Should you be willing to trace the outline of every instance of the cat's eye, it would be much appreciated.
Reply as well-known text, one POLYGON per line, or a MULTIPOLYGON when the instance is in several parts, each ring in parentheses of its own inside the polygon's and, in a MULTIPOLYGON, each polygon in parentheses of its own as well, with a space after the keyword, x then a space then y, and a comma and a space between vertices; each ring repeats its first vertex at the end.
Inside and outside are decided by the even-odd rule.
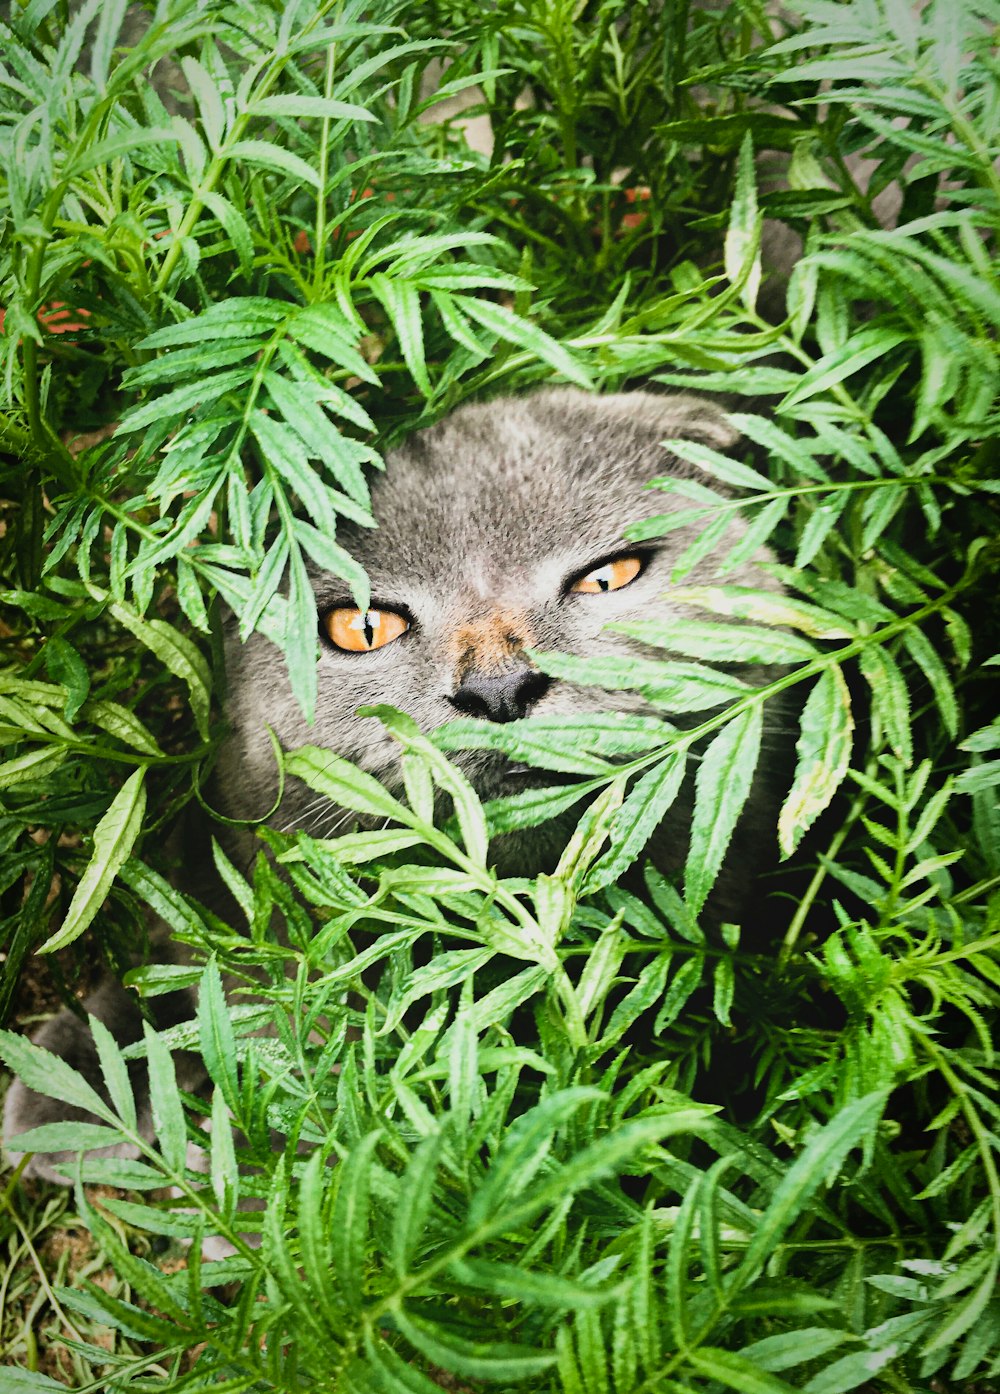
POLYGON ((581 576, 571 585, 570 590, 577 593, 601 593, 621 589, 635 579, 643 569, 643 563, 640 557, 630 556, 609 561, 581 576))
POLYGON ((392 610, 370 609, 363 611, 354 607, 338 607, 327 612, 322 619, 323 627, 332 644, 339 649, 354 652, 368 652, 384 647, 398 638, 410 628, 409 621, 401 614, 392 610))

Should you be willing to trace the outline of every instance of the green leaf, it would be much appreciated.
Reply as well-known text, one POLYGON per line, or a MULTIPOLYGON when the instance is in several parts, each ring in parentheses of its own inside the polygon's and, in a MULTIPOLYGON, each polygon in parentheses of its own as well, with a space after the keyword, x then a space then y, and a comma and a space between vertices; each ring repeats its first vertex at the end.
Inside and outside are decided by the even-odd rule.
POLYGON ((700 952, 681 965, 671 980, 654 1024, 654 1033, 658 1035, 677 1019, 693 992, 700 986, 704 965, 704 957, 700 952))
POLYGON ((376 716, 406 750, 418 755, 425 761, 436 783, 451 796, 463 843, 469 857, 477 866, 485 867, 488 851, 488 833, 484 814, 477 795, 467 777, 438 750, 428 738, 422 734, 413 719, 385 704, 359 708, 359 714, 376 716))
POLYGON ((448 1269, 457 1282, 498 1297, 528 1304, 573 1312, 577 1307, 598 1307, 622 1296, 621 1286, 599 1288, 555 1273, 535 1271, 516 1265, 481 1259, 465 1258, 454 1260, 448 1269))
POLYGON ((119 870, 129 856, 141 830, 146 804, 144 781, 147 767, 141 765, 129 776, 94 830, 92 856, 77 886, 61 928, 40 946, 38 953, 49 953, 64 947, 78 937, 91 923, 103 904, 119 870))
POLYGON ((906 342, 907 334, 880 326, 870 326, 860 330, 844 345, 828 353, 803 375, 797 387, 778 404, 777 410, 781 415, 809 399, 825 392, 906 342))
POLYGON ((611 690, 634 690, 649 701, 671 713, 679 714, 716 708, 751 691, 750 685, 733 675, 698 664, 603 656, 585 659, 556 653, 543 653, 533 650, 530 655, 540 669, 550 675, 587 686, 598 686, 611 690))
POLYGON ((55 1394, 66 1389, 66 1385, 38 1372, 17 1367, 9 1366, 2 1374, 2 1386, 5 1394, 42 1394, 55 1394))
POLYGON ((304 1272, 310 1287, 315 1296, 324 1321, 331 1333, 337 1336, 342 1332, 343 1308, 331 1278, 332 1265, 326 1215, 326 1183, 331 1175, 328 1158, 322 1150, 316 1148, 306 1165, 300 1184, 298 1212, 298 1224, 304 1272))
POLYGON ((949 674, 940 656, 927 637, 921 630, 913 626, 904 631, 903 643, 913 661, 918 665, 931 686, 937 706, 946 730, 953 739, 958 732, 958 708, 954 687, 949 674))
POLYGON ((141 753, 163 758, 164 751, 144 723, 129 709, 116 702, 92 699, 85 702, 80 711, 81 717, 141 753))
POLYGON ((636 783, 628 796, 615 813, 610 832, 611 847, 589 872, 581 893, 590 894, 605 886, 616 883, 631 864, 638 857, 678 795, 686 772, 686 752, 679 752, 669 756, 644 774, 636 783))
POLYGON ((741 1394, 795 1394, 795 1387, 762 1369, 740 1355, 707 1346, 701 1346, 688 1354, 688 1360, 699 1373, 741 1394))
POLYGON ((626 633, 645 643, 693 657, 715 661, 772 664, 807 662, 816 656, 816 650, 805 640, 793 635, 752 625, 729 625, 672 617, 665 619, 613 624, 607 627, 626 633))
POLYGON ((830 802, 845 777, 850 762, 854 724, 849 690, 838 665, 831 665, 820 676, 810 693, 800 719, 800 733, 796 744, 797 764, 792 786, 780 812, 778 823, 778 838, 783 858, 792 855, 804 834, 830 802))
POLYGON ((226 1103, 234 1113, 239 1112, 239 1087, 236 1044, 228 1003, 225 998, 217 965, 214 958, 209 960, 201 977, 197 1014, 202 1057, 209 1075, 220 1091, 226 1103))
POLYGON ((244 162, 248 165, 261 167, 291 176, 297 186, 303 186, 317 190, 319 183, 317 172, 309 163, 283 146, 257 139, 239 140, 227 147, 225 153, 229 160, 244 162))
POLYGON ((126 1128, 134 1132, 137 1128, 137 1111, 127 1065, 118 1044, 106 1026, 97 1017, 91 1016, 89 1020, 91 1033, 96 1047, 107 1092, 113 1106, 126 1128))
MULTIPOLYGON (((394 1349, 366 1327, 364 1335, 367 1359, 377 1377, 358 1390, 358 1394, 438 1394, 442 1386, 421 1372, 411 1360, 405 1362, 394 1349)), ((354 1394, 354 1385, 350 1384, 351 1394, 354 1394)))
POLYGON ((366 1270, 366 1249, 369 1221, 369 1197, 375 1150, 381 1138, 381 1131, 377 1130, 364 1136, 338 1165, 338 1184, 332 1224, 334 1269, 337 1277, 338 1291, 349 1311, 356 1313, 362 1310, 364 1291, 363 1276, 366 1270))
POLYGON ((330 98, 297 94, 264 96, 247 109, 247 114, 253 116, 283 116, 370 122, 378 122, 380 118, 364 107, 330 98))
POLYGON ((444 1129, 439 1129, 420 1141, 400 1179, 393 1223, 390 1255, 395 1271, 400 1278, 405 1278, 416 1256, 434 1198, 435 1180, 445 1139, 444 1129))
POLYGON ((67 722, 73 722, 86 701, 90 687, 90 671, 77 650, 64 639, 56 635, 48 640, 43 650, 43 656, 47 672, 54 681, 60 683, 66 690, 66 699, 63 713, 67 722))
POLYGON ((134 407, 123 415, 118 426, 119 433, 138 432, 169 418, 174 418, 179 422, 193 408, 206 405, 221 398, 224 394, 235 388, 245 388, 253 376, 252 365, 241 368, 201 375, 196 381, 186 383, 164 394, 156 396, 142 406, 134 407))
POLYGON ((703 756, 696 775, 695 804, 684 876, 685 898, 693 914, 699 914, 718 875, 738 819, 750 792, 759 754, 763 720, 763 706, 757 705, 732 718, 714 739, 703 756))
POLYGON ((39 748, 0 764, 0 790, 25 782, 44 779, 58 768, 68 756, 69 752, 66 748, 39 748))
POLYGON ((175 1175, 183 1172, 186 1159, 186 1131, 183 1108, 177 1086, 173 1057, 160 1036, 148 1023, 143 1022, 149 1082, 150 1101, 156 1140, 167 1166, 175 1175))
MULTIPOLYGON (((767 477, 750 467, 699 442, 681 438, 667 438, 663 444, 679 457, 692 463, 732 487, 770 494, 773 492, 773 484, 767 477)), ((675 482, 670 475, 653 483, 666 487, 675 482)))
POLYGON ((413 1347, 434 1364, 453 1373, 473 1378, 491 1380, 519 1380, 542 1372, 555 1364, 556 1354, 491 1338, 481 1342, 471 1341, 438 1324, 434 1324, 410 1312, 396 1310, 395 1323, 413 1347))
POLYGON ((582 365, 561 345, 537 325, 490 301, 457 294, 453 298, 454 304, 462 308, 470 318, 503 340, 521 347, 551 367, 569 381, 587 390, 593 390, 591 378, 582 365))
POLYGON ((313 746, 305 746, 285 756, 285 770, 288 775, 300 779, 316 792, 325 796, 334 804, 357 812, 408 824, 410 820, 408 809, 398 802, 371 776, 330 752, 313 746))
POLYGON ((220 1216, 227 1225, 232 1221, 239 1192, 239 1176, 236 1159, 230 1112, 221 1089, 217 1086, 213 1091, 211 1115, 210 1148, 210 1174, 213 1192, 220 1216))
POLYGON ((468 1226, 474 1229, 488 1221, 498 1209, 521 1193, 544 1163, 551 1149, 555 1134, 585 1104, 600 1097, 599 1092, 589 1087, 579 1086, 562 1090, 550 1096, 516 1119, 507 1130, 483 1181, 468 1207, 468 1226))
POLYGON ((754 1234, 738 1269, 739 1286, 746 1286, 759 1274, 787 1230, 804 1212, 821 1185, 832 1180, 842 1167, 849 1152, 871 1139, 884 1110, 887 1092, 879 1091, 855 1100, 843 1107, 831 1121, 812 1135, 777 1186, 754 1234))
MULTIPOLYGON (((20 1035, 4 1030, 0 1035, 0 1057, 11 1071, 29 1088, 47 1097, 53 1098, 93 1114, 111 1125, 115 1122, 114 1115, 103 1100, 78 1072, 57 1055, 30 1042, 20 1035)), ((5 1138, 5 1143, 14 1144, 14 1138, 5 1138)))
POLYGON ((718 614, 731 616, 769 626, 784 626, 802 631, 811 638, 826 639, 852 639, 856 632, 847 626, 843 617, 835 612, 790 596, 741 586, 694 586, 672 588, 669 595, 671 601, 694 605, 718 614))
MULTIPOLYGON (((165 621, 145 618, 124 602, 111 600, 108 607, 111 614, 157 657, 167 669, 187 684, 193 714, 199 734, 204 738, 208 738, 210 718, 211 673, 202 655, 192 642, 165 621)), ((91 586, 90 591, 95 599, 109 599, 106 594, 91 586)))
POLYGON ((17 1153, 28 1152, 82 1152, 104 1147, 119 1146, 124 1142, 121 1134, 116 1128, 74 1120, 69 1122, 45 1124, 15 1135, 8 1139, 17 1153))
POLYGON ((377 272, 369 278, 372 292, 383 306, 395 332, 403 357, 420 392, 426 397, 432 396, 434 391, 427 370, 419 295, 415 286, 403 280, 393 278, 377 272))
POLYGON ((910 697, 905 680, 897 664, 885 648, 872 646, 863 650, 859 657, 859 666, 871 689, 873 704, 883 724, 886 736, 894 752, 907 767, 912 763, 913 751, 910 724, 910 697))
POLYGON ((747 130, 743 138, 737 162, 736 179, 730 213, 730 218, 724 244, 724 263, 726 274, 731 283, 741 285, 741 299, 751 311, 755 306, 761 278, 760 240, 761 232, 761 216, 758 210, 754 151, 751 131, 747 130))

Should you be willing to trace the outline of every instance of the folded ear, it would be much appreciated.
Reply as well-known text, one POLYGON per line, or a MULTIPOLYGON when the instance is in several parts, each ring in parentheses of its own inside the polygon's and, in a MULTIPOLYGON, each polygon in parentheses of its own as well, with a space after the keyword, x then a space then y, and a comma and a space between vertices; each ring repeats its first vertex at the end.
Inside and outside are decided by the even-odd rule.
POLYGON ((586 397, 582 394, 574 394, 589 403, 608 419, 616 420, 636 431, 655 435, 658 441, 677 438, 698 442, 724 452, 736 444, 740 434, 723 409, 709 398, 690 393, 661 394, 644 391, 617 393, 599 397, 586 397))
MULTIPOLYGON (((606 437, 610 446, 613 438, 619 453, 639 452, 644 464, 651 464, 650 454, 654 453, 662 465, 662 442, 677 438, 699 442, 716 450, 730 450, 739 438, 739 433, 720 406, 708 397, 701 397, 692 392, 612 392, 600 397, 574 388, 554 388, 522 400, 529 413, 559 434, 606 437)), ((689 473, 690 466, 682 466, 681 473, 689 473)))
POLYGON ((608 470, 619 475, 624 471, 643 483, 659 475, 702 478, 703 470, 664 449, 663 442, 674 438, 694 441, 722 452, 732 449, 740 435, 722 408, 709 398, 690 393, 660 394, 647 391, 594 395, 573 388, 543 391, 521 401, 521 411, 554 440, 563 440, 567 456, 580 475, 591 478, 608 470))

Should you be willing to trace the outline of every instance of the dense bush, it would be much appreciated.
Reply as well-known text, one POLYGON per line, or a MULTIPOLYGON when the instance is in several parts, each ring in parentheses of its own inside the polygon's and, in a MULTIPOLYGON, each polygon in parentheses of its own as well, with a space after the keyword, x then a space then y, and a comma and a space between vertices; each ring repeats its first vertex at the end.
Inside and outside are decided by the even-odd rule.
MULTIPOLYGON (((992 1029, 1000 989, 995 654, 998 113, 994 0, 932 0, 919 16, 905 0, 797 0, 786 24, 752 1, 690 12, 686 0, 538 0, 148 5, 142 15, 95 0, 73 11, 45 1, 14 10, 3 33, 3 536, 2 792, 4 1013, 29 953, 55 950, 70 987, 86 941, 122 968, 150 908, 199 951, 203 969, 140 967, 131 978, 148 996, 201 977, 199 1023, 146 1036, 159 1136, 134 1162, 81 1160, 75 1203, 117 1280, 42 1288, 3 1314, 4 1389, 62 1388, 38 1370, 34 1325, 58 1315, 49 1370, 81 1389, 318 1389, 416 1394, 486 1383, 579 1394, 698 1390, 984 1390, 1000 1370, 1000 1152, 992 1029), (675 482, 710 551, 735 506, 752 522, 741 552, 772 541, 788 600, 727 585, 689 589, 692 622, 644 636, 676 656, 609 671, 542 654, 545 670, 627 689, 701 718, 683 731, 457 723, 430 741, 388 708, 377 712, 408 753, 407 805, 349 766, 300 750, 286 768, 384 827, 323 842, 269 832, 251 884, 217 854, 245 922, 228 927, 170 886, 161 833, 199 793, 223 729, 213 697, 214 596, 282 646, 304 708, 314 701, 316 627, 307 564, 338 571, 363 603, 367 579, 333 540, 337 517, 367 518, 366 471, 384 447, 467 398, 556 378, 604 389, 647 379, 733 393, 747 447, 736 459, 681 445, 721 488, 675 482), (770 879, 760 942, 699 926, 778 691, 803 695, 791 786, 775 833, 786 868, 770 879), (677 790, 693 743, 701 743, 694 827, 684 878, 621 881, 677 790), (442 752, 478 739, 566 777, 554 789, 483 806, 442 752), (581 819, 554 875, 499 882, 489 869, 488 836, 570 809, 581 819), (761 275, 764 216, 805 237, 783 309, 761 275), (199 1129, 206 1105, 177 1091, 170 1049, 200 1048, 213 1083, 211 1141, 199 1129), (496 138, 492 160, 472 150, 440 100, 471 88, 496 138), (715 664, 740 656, 787 665, 770 688, 745 690, 715 664), (184 1265, 156 1261, 162 1239, 193 1240, 184 1265), (896 226, 883 228, 872 200, 883 191, 901 204, 896 226), (431 825, 434 785, 452 798, 453 820, 431 825), (232 1257, 201 1263, 207 1236, 227 1238, 232 1257), (208 1174, 189 1169, 187 1139, 204 1141, 208 1174), (782 178, 757 181, 767 153, 781 155, 782 178), (249 990, 225 1005, 218 969, 249 990), (94 1197, 90 1180, 132 1193, 94 1197)), ((3 1056, 31 1085, 92 1110, 103 1123, 40 1130, 40 1151, 134 1138, 135 1112, 123 1054, 100 1034, 109 1104, 69 1070, 7 1032, 3 1056)), ((12 1294, 38 1234, 13 1184, 5 1196, 12 1294)))

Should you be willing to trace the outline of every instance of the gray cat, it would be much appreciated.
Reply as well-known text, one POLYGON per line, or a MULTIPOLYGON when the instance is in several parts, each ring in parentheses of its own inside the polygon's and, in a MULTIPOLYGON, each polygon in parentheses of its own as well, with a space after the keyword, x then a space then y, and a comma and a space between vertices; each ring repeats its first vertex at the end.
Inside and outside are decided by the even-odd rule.
MULTIPOLYGON (((669 495, 643 487, 658 474, 697 476, 700 471, 664 450, 663 439, 682 436, 726 451, 737 435, 719 407, 693 395, 657 396, 641 393, 594 397, 575 390, 557 390, 463 407, 392 452, 372 488, 377 530, 345 529, 339 540, 367 568, 372 584, 372 609, 360 613, 341 579, 325 573, 314 576, 319 634, 319 692, 314 726, 303 718, 273 646, 258 634, 242 646, 231 631, 227 640, 227 707, 232 729, 216 775, 216 797, 231 818, 254 819, 272 807, 277 789, 276 765, 264 724, 271 726, 285 749, 313 743, 345 756, 395 789, 401 785, 396 745, 377 722, 354 715, 358 706, 382 702, 406 710, 428 731, 460 715, 503 723, 526 715, 652 711, 639 695, 552 681, 532 666, 525 649, 556 650, 582 656, 647 654, 644 645, 605 628, 610 622, 670 617, 668 587, 673 560, 694 534, 684 527, 639 548, 623 539, 626 525, 676 506, 669 495)), ((765 761, 710 906, 714 918, 741 918, 751 873, 773 833, 774 767, 765 761)), ((508 836, 493 850, 503 874, 536 874, 557 858, 563 830, 548 828, 508 836)), ((94 1045, 85 1024, 65 1010, 40 1030, 35 1039, 99 1081, 94 1045)), ((292 780, 276 820, 282 826, 327 836, 343 823, 344 815, 292 780)), ((534 776, 477 749, 454 755, 483 798, 514 792, 534 776)), ((14 1083, 7 1098, 3 1135, 12 1142, 27 1128, 66 1117, 69 1110, 14 1083)), ((141 1035, 141 1020, 132 995, 109 981, 84 1005, 125 1041, 141 1035)), ((690 803, 680 802, 657 829, 647 850, 658 866, 671 870, 683 860, 690 803)), ((726 577, 729 581, 779 589, 756 565, 749 562, 726 577)), ((244 866, 254 857, 255 839, 248 831, 228 847, 244 866)), ((192 1003, 177 993, 170 1013, 176 1020, 191 1014, 192 1003)), ((50 1156, 32 1161, 33 1173, 57 1178, 50 1156)), ((694 582, 712 577, 711 556, 692 573, 694 582)), ((745 532, 746 523, 734 515, 728 542, 745 532)))

